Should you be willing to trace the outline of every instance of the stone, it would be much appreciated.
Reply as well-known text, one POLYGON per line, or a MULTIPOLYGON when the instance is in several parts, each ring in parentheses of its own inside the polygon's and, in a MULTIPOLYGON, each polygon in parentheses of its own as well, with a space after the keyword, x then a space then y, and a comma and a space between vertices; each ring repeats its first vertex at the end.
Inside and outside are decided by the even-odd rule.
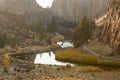
POLYGON ((120 44, 120 0, 109 0, 109 5, 108 12, 106 16, 103 20, 104 24, 98 26, 101 27, 101 31, 99 39, 100 41, 106 44, 110 44, 108 45, 114 49, 112 50, 118 50, 116 51, 120 54, 118 51, 119 50, 120 50, 119 46, 120 44))
POLYGON ((92 19, 96 17, 97 16, 99 16, 107 11, 108 4, 108 0, 98 0, 100 1, 96 0, 54 0, 52 7, 50 8, 52 12, 55 16, 61 17, 69 20, 80 20, 81 17, 86 16, 87 16, 92 19))

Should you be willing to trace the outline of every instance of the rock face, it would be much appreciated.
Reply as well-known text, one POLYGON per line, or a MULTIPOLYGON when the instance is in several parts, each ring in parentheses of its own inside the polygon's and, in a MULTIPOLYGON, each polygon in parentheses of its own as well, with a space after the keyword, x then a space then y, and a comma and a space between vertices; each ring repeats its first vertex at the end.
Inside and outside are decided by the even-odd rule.
POLYGON ((96 0, 56 0, 53 2, 53 6, 51 8, 52 13, 57 16, 68 19, 77 20, 84 16, 88 16, 90 18, 95 18, 97 16, 101 15, 101 14, 106 12, 108 4, 108 0, 98 0, 100 1, 96 0))
POLYGON ((5 10, 7 10, 13 13, 21 14, 26 13, 37 12, 42 10, 42 7, 41 7, 37 4, 35 0, 0 0, 0 8, 1 8, 5 10))
POLYGON ((0 10, 3 10, 5 0, 4 2, 4 0, 0 0, 0 10))
MULTIPOLYGON (((114 49, 118 48, 119 47, 120 47, 120 0, 109 0, 109 7, 108 12, 106 16, 103 20, 103 24, 101 25, 102 29, 102 31, 100 35, 100 40, 105 43, 110 44, 108 45, 114 49)), ((120 50, 120 48, 118 49, 120 50)))

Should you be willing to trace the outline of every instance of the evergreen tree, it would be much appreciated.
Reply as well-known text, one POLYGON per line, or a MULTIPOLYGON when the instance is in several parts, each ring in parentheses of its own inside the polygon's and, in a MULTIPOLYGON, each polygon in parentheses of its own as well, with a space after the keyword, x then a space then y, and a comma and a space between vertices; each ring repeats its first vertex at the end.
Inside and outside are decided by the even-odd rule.
POLYGON ((6 41, 7 39, 5 33, 4 35, 0 35, 0 48, 3 48, 6 44, 7 42, 6 41))
POLYGON ((47 31, 50 33, 55 33, 57 31, 57 27, 55 18, 53 17, 49 25, 48 26, 47 31))
POLYGON ((74 30, 72 39, 74 44, 74 47, 77 48, 83 44, 87 43, 88 41, 88 39, 90 39, 92 35, 92 32, 94 28, 93 24, 92 26, 93 23, 88 20, 86 16, 85 15, 77 25, 75 29, 74 30))
POLYGON ((46 30, 45 26, 43 26, 41 21, 36 22, 33 26, 34 27, 33 30, 36 34, 36 40, 39 41, 41 39, 45 38, 46 34, 46 30))

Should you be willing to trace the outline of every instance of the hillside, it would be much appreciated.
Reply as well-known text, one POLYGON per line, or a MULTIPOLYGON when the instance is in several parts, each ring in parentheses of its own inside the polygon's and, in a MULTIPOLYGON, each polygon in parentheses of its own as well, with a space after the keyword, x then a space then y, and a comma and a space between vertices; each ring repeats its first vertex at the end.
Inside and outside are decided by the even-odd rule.
POLYGON ((43 8, 38 5, 35 0, 0 0, 0 80, 120 80, 120 22, 120 0, 54 0, 52 8, 43 8), (112 51, 115 55, 111 55, 112 51), (107 7, 109 3, 109 8, 107 7), (95 24, 93 23, 95 19, 95 24))
MULTIPOLYGON (((19 16, 16 18, 17 17, 13 14, 9 13, 7 15, 6 11, 4 14, 4 12, 0 12, 0 33, 1 39, 0 40, 6 38, 14 38, 19 40, 22 47, 23 46, 30 45, 32 40, 33 41, 34 41, 35 33, 29 30, 28 31, 27 23, 23 22, 25 21, 23 17, 19 16)), ((11 41, 11 43, 14 43, 14 41, 11 41)))
POLYGON ((1 6, 3 10, 7 10, 13 13, 20 14, 29 13, 33 12, 37 12, 42 11, 42 7, 41 7, 37 4, 35 0, 0 0, 0 8, 1 6))
POLYGON ((53 3, 52 7, 51 8, 52 13, 57 16, 67 19, 72 20, 78 20, 83 16, 87 16, 92 19, 97 17, 103 14, 107 11, 108 4, 108 0, 98 0, 100 1, 94 0, 55 0, 53 3))

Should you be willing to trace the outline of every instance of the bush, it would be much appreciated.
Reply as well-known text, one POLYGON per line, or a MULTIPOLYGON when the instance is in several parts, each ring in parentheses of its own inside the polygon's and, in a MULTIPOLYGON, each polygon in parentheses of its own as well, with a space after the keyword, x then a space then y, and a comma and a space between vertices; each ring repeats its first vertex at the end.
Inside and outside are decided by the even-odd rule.
POLYGON ((55 17, 53 17, 47 28, 47 30, 49 33, 53 33, 57 32, 57 25, 55 17))
POLYGON ((17 47, 15 46, 18 45, 20 41, 18 40, 20 39, 8 37, 5 35, 0 35, 0 48, 2 48, 6 46, 4 45, 8 45, 12 47, 13 48, 17 47))
POLYGON ((0 35, 0 47, 3 48, 5 46, 6 42, 6 35, 0 35))
POLYGON ((19 46, 19 41, 20 43, 19 39, 15 38, 8 38, 7 40, 7 44, 11 46, 13 48, 15 48, 18 44, 19 46))
POLYGON ((9 55, 6 54, 4 57, 3 61, 2 62, 4 70, 4 72, 8 73, 7 72, 9 71, 10 61, 9 55))

